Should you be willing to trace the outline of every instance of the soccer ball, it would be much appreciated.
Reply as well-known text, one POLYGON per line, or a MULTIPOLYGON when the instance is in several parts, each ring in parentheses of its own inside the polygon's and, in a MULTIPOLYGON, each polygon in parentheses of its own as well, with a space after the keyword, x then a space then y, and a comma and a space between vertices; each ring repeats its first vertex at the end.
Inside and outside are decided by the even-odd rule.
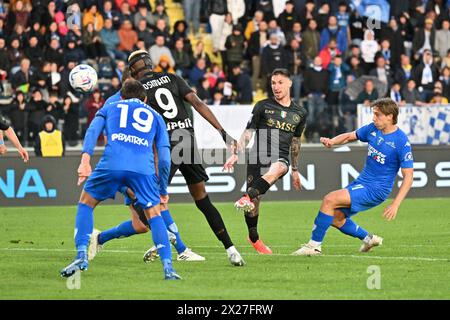
POLYGON ((72 88, 79 92, 85 93, 89 93, 93 90, 97 83, 98 78, 97 73, 94 68, 86 64, 80 64, 73 68, 69 75, 70 86, 71 84, 72 88))

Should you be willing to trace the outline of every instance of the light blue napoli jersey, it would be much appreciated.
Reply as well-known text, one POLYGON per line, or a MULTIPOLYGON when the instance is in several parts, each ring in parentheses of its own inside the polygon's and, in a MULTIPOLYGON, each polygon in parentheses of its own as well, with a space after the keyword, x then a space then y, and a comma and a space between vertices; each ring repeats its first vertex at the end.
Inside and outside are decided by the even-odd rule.
POLYGON ((413 157, 410 143, 405 133, 399 128, 394 132, 386 135, 376 128, 373 122, 356 130, 357 137, 360 141, 368 143, 368 156, 363 170, 356 180, 366 185, 374 188, 386 196, 392 191, 396 176, 400 168, 413 168, 413 157))
POLYGON ((106 104, 97 112, 96 117, 103 117, 105 121, 105 132, 107 136, 107 144, 103 155, 96 168, 98 169, 130 171, 147 175, 155 174, 153 143, 155 143, 157 149, 170 146, 165 124, 163 118, 154 110, 149 106, 138 99, 130 99, 128 100, 120 100, 106 104))

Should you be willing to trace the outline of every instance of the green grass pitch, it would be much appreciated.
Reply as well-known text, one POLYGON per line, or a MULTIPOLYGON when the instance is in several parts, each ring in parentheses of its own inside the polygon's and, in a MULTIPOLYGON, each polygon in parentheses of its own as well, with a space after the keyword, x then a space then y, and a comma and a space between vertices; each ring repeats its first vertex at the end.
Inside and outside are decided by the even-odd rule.
MULTIPOLYGON (((59 270, 74 258, 73 231, 75 207, 50 207, 0 208, 0 299, 266 299, 450 299, 450 199, 406 199, 396 220, 388 222, 381 218, 382 210, 387 204, 355 216, 355 221, 368 230, 384 237, 384 245, 366 254, 358 253, 360 242, 331 228, 323 244, 323 255, 319 257, 295 257, 289 255, 308 239, 320 202, 263 202, 259 228, 262 239, 275 251, 273 256, 259 256, 246 241, 246 228, 243 217, 235 211, 230 203, 218 204, 230 234, 247 263, 245 267, 233 267, 229 263, 224 250, 211 232, 202 214, 191 204, 171 204, 172 213, 187 245, 206 257, 206 262, 174 262, 175 269, 183 276, 183 281, 164 281, 160 262, 144 264, 141 256, 151 243, 151 236, 147 234, 111 241, 89 266, 89 270, 81 274, 80 289, 68 290, 65 279, 59 277, 59 270), (369 289, 367 284, 373 265, 380 271, 381 288, 369 289)), ((102 229, 109 228, 130 217, 126 207, 105 205, 95 210, 95 227, 102 229)))

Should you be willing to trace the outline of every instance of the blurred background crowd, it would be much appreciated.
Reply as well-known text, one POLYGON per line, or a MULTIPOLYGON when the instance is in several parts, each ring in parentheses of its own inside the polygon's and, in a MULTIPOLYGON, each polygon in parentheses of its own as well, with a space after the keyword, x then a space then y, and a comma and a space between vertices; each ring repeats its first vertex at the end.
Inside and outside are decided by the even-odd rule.
POLYGON ((29 146, 36 145, 41 130, 61 129, 64 142, 74 147, 79 144, 89 123, 107 98, 120 89, 122 75, 128 55, 135 49, 149 50, 156 71, 174 73, 184 77, 208 105, 251 104, 271 94, 268 76, 275 68, 288 68, 292 77, 292 98, 308 108, 309 115, 305 137, 307 141, 317 142, 320 137, 355 129, 357 104, 367 104, 377 98, 389 96, 401 105, 412 104, 416 105, 447 104, 450 97, 450 1, 444 0, 244 0, 77 0, 13 0, 0 2, 0 113, 10 120, 22 143, 29 146), (97 70, 99 78, 98 88, 89 95, 78 94, 69 86, 68 77, 71 69, 79 63, 88 63, 97 70))

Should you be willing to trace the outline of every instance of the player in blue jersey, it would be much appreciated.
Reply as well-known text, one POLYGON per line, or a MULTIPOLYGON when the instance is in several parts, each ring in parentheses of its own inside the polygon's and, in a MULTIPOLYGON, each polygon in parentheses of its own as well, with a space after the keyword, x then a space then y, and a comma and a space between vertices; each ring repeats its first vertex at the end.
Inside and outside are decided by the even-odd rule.
POLYGON ((87 180, 79 201, 75 225, 75 243, 77 251, 77 256, 73 262, 61 271, 62 277, 69 277, 79 270, 83 271, 88 268, 87 249, 93 229, 93 210, 102 201, 113 197, 123 187, 131 188, 136 196, 138 205, 142 207, 152 229, 152 237, 160 255, 163 266, 165 279, 181 279, 173 269, 169 239, 164 222, 159 209, 160 195, 167 195, 168 178, 170 171, 170 146, 164 121, 160 115, 150 107, 144 103, 146 96, 144 87, 137 80, 126 80, 121 90, 121 96, 123 100, 108 104, 98 111, 86 134, 83 148, 81 164, 78 169, 78 185, 87 180), (103 130, 107 133, 107 143, 103 155, 91 175, 90 159, 99 135, 103 130), (154 145, 158 155, 158 176, 154 162, 154 145))
MULTIPOLYGON (((146 218, 142 208, 138 206, 133 191, 125 187, 119 191, 125 196, 125 205, 129 207, 131 212, 131 220, 125 221, 114 227, 104 231, 94 229, 88 250, 88 260, 93 260, 96 254, 100 252, 104 244, 114 239, 118 239, 148 232, 150 229, 146 218)), ((179 230, 176 224, 171 216, 169 211, 165 209, 169 199, 169 195, 161 195, 160 199, 161 201, 160 210, 169 235, 170 242, 175 248, 177 252, 177 260, 190 262, 193 261, 203 261, 206 259, 187 247, 181 238, 179 230)), ((152 254, 144 253, 144 262, 153 262, 157 257, 157 250, 155 246, 149 250, 152 254)), ((110 103, 117 102, 121 100, 120 90, 106 100, 105 105, 110 103)), ((126 66, 122 79, 123 82, 131 78, 127 67, 126 66)))
POLYGON ((387 199, 393 187, 396 176, 400 168, 403 176, 403 182, 393 202, 384 209, 383 217, 390 221, 395 219, 401 203, 406 196, 412 185, 413 179, 413 157, 410 144, 405 133, 396 126, 399 109, 396 103, 389 98, 374 101, 371 106, 373 110, 373 123, 362 127, 353 132, 341 134, 331 139, 327 138, 321 138, 321 143, 330 148, 335 145, 339 145, 358 140, 368 143, 368 154, 365 166, 359 177, 345 188, 327 194, 324 198, 318 214, 315 220, 311 240, 292 254, 295 255, 316 255, 321 253, 321 244, 329 227, 333 226, 345 234, 359 239, 363 241, 360 251, 367 252, 374 247, 382 244, 382 237, 371 234, 356 224, 351 217, 359 212, 378 206, 387 199))

